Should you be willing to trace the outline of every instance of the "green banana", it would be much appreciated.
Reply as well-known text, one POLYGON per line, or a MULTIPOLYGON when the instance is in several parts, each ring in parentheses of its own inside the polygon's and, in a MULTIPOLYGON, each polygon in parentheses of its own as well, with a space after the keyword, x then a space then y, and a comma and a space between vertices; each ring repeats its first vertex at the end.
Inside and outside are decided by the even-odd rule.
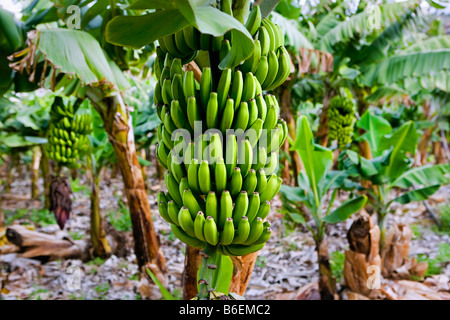
POLYGON ((259 5, 255 5, 251 10, 248 17, 247 21, 245 22, 245 26, 246 28, 252 36, 254 36, 258 30, 261 24, 262 19, 261 15, 261 11, 259 5))
POLYGON ((263 221, 261 218, 257 217, 250 225, 250 233, 247 239, 244 243, 250 245, 257 241, 261 236, 263 232, 264 228, 263 225, 263 221))
POLYGON ((190 212, 188 208, 183 206, 179 211, 178 216, 178 220, 181 227, 189 236, 194 237, 196 236, 194 228, 194 222, 191 216, 190 212))
POLYGON ((181 108, 178 100, 172 100, 170 108, 170 114, 173 121, 173 122, 177 128, 188 128, 188 124, 186 120, 186 116, 181 108))
POLYGON ((182 75, 183 73, 181 59, 179 58, 174 58, 172 61, 172 63, 170 69, 170 79, 174 79, 172 78, 176 75, 174 74, 178 74, 182 75))
POLYGON ((271 174, 267 182, 267 186, 266 186, 265 190, 262 191, 260 195, 260 202, 270 201, 276 194, 278 191, 278 179, 277 175, 273 173, 274 174, 271 174))
POLYGON ((257 173, 257 186, 255 190, 256 192, 260 193, 265 190, 267 183, 267 177, 265 173, 264 169, 260 169, 257 173))
POLYGON ((223 134, 226 134, 226 130, 230 129, 233 123, 235 110, 234 108, 234 104, 233 99, 227 99, 227 101, 224 109, 222 113, 222 117, 220 121, 220 129, 223 134))
POLYGON ((271 41, 269 33, 266 27, 262 25, 262 26, 259 27, 258 32, 258 39, 260 43, 261 51, 261 57, 264 56, 266 56, 269 51, 270 51, 271 45, 271 41))
POLYGON ((171 87, 173 99, 179 101, 180 106, 184 113, 186 113, 186 100, 184 96, 182 75, 177 73, 172 79, 172 87, 171 87))
POLYGON ((270 211, 270 202, 268 201, 266 201, 261 203, 256 216, 262 219, 263 220, 267 217, 270 211))
POLYGON ((201 249, 205 247, 205 242, 193 237, 191 237, 179 227, 174 224, 171 224, 171 229, 173 233, 179 240, 188 245, 192 247, 201 249))
POLYGON ((241 190, 242 189, 243 179, 241 174, 241 170, 239 167, 235 167, 231 176, 231 177, 229 185, 229 189, 230 193, 233 198, 237 196, 241 190))
POLYGON ((197 122, 201 121, 201 116, 199 111, 200 111, 197 104, 195 96, 190 96, 187 101, 187 116, 189 124, 192 130, 195 130, 195 122, 197 122))
POLYGON ((265 243, 270 239, 271 233, 272 231, 270 227, 268 227, 264 229, 260 237, 252 244, 253 246, 258 245, 262 245, 263 247, 265 243))
POLYGON ((233 75, 233 79, 230 91, 230 98, 234 101, 234 105, 236 109, 239 107, 241 100, 243 92, 244 81, 242 72, 239 70, 235 70, 234 74, 233 75))
POLYGON ((263 129, 267 130, 271 130, 276 126, 277 120, 277 108, 274 106, 272 105, 268 107, 267 114, 266 118, 263 125, 263 129))
POLYGON ((218 104, 219 108, 218 109, 220 114, 221 114, 225 106, 226 101, 228 96, 231 85, 232 73, 232 69, 229 68, 222 71, 217 88, 217 96, 218 104))
POLYGON ((235 234, 235 236, 232 242, 234 244, 243 244, 247 239, 250 233, 250 224, 247 217, 243 216, 239 222, 235 234))
POLYGON ((200 240, 203 241, 205 241, 204 234, 204 225, 206 220, 202 211, 199 211, 194 221, 194 229, 195 237, 200 240))
POLYGON ((272 51, 276 49, 277 42, 276 37, 275 30, 273 30, 271 23, 270 25, 270 20, 266 18, 265 18, 261 21, 261 25, 266 28, 267 31, 269 35, 270 43, 269 41, 270 46, 269 47, 269 51, 272 51))
POLYGON ((234 169, 237 165, 237 158, 238 152, 237 139, 236 135, 232 134, 228 134, 226 137, 226 152, 225 163, 227 174, 227 178, 230 179, 232 175, 234 169))
POLYGON ((269 68, 268 59, 266 55, 262 56, 261 57, 260 62, 256 71, 255 74, 256 79, 260 82, 258 83, 264 83, 269 71, 269 68))
POLYGON ((218 101, 218 97, 216 92, 210 92, 210 97, 207 104, 206 111, 206 124, 208 129, 215 128, 217 128, 218 124, 218 114, 219 110, 218 101))
POLYGON ((187 100, 191 97, 195 97, 196 91, 194 73, 193 71, 189 70, 184 73, 183 80, 183 90, 185 98, 185 100, 187 100))
POLYGON ((248 103, 249 117, 248 123, 247 127, 251 127, 255 122, 258 118, 258 109, 257 104, 255 99, 250 99, 248 103))
POLYGON ((266 174, 266 175, 270 175, 276 172, 276 170, 278 166, 278 156, 275 152, 271 153, 270 152, 268 162, 265 167, 264 170, 266 174))
POLYGON ((212 90, 212 79, 211 68, 207 67, 203 67, 202 74, 200 80, 200 93, 199 91, 201 106, 204 111, 205 110, 210 99, 210 95, 212 90))
POLYGON ((194 195, 190 189, 187 189, 183 191, 182 205, 188 208, 192 218, 194 219, 199 211, 203 211, 199 203, 194 195))
POLYGON ((179 192, 178 184, 173 175, 169 170, 165 174, 165 183, 168 190, 168 193, 178 206, 181 206, 183 203, 181 196, 179 192))
POLYGON ((185 44, 186 42, 187 46, 193 50, 199 50, 200 48, 200 33, 194 26, 190 25, 183 29, 183 35, 185 39, 185 44))
POLYGON ((275 88, 284 83, 291 71, 291 63, 289 54, 284 46, 282 46, 277 50, 279 51, 278 58, 278 70, 277 75, 275 79, 271 85, 266 88, 266 90, 271 90, 275 88))
POLYGON ((231 244, 234 238, 235 229, 234 228, 233 219, 230 217, 228 217, 225 222, 224 227, 221 233, 220 234, 220 244, 223 245, 227 245, 231 244))
POLYGON ((244 77, 244 81, 243 92, 241 100, 241 104, 242 102, 246 102, 249 100, 254 98, 255 96, 256 90, 256 86, 255 79, 252 73, 251 72, 247 72, 244 77))
POLYGON ((247 215, 246 215, 249 220, 250 224, 254 220, 258 213, 260 206, 260 200, 259 193, 257 192, 253 192, 251 196, 249 198, 249 205, 247 213, 247 215))
POLYGON ((278 59, 276 53, 273 51, 269 51, 268 55, 267 56, 268 67, 268 71, 266 76, 264 82, 261 82, 262 89, 266 89, 267 88, 275 81, 278 71, 278 59))
POLYGON ((228 218, 232 219, 233 209, 233 201, 230 192, 226 190, 222 192, 220 199, 220 210, 218 227, 223 230, 225 223, 228 218))
POLYGON ((207 243, 208 243, 214 246, 218 244, 219 240, 219 233, 217 229, 217 226, 213 218, 213 217, 208 216, 206 219, 204 226, 204 237, 207 243))
POLYGON ((225 163, 223 157, 219 157, 216 161, 216 166, 215 164, 214 172, 215 188, 218 193, 219 193, 223 192, 226 188, 227 184, 227 172, 225 163))
POLYGON ((253 159, 253 149, 251 145, 249 140, 245 139, 245 140, 241 141, 241 145, 238 149, 238 167, 240 168, 242 179, 246 178, 251 168, 253 159))
POLYGON ((248 175, 245 177, 242 189, 245 190, 250 196, 256 190, 257 182, 256 172, 254 169, 250 169, 248 175))
POLYGON ((207 194, 206 198, 205 211, 207 217, 210 216, 216 221, 218 221, 219 213, 219 206, 216 194, 214 191, 211 191, 207 194))
POLYGON ((191 162, 187 171, 187 178, 189 186, 189 188, 194 192, 199 194, 200 190, 198 179, 198 174, 199 164, 198 160, 194 158, 191 162))
POLYGON ((251 56, 241 64, 239 68, 243 72, 241 73, 246 73, 250 72, 255 73, 257 69, 261 56, 261 45, 260 41, 257 39, 255 40, 254 41, 254 50, 251 56))
POLYGON ((164 104, 169 105, 173 99, 171 87, 171 80, 169 79, 165 79, 163 83, 162 90, 162 97, 164 104))
POLYGON ((184 33, 182 29, 175 33, 175 42, 176 46, 180 52, 184 54, 185 56, 191 53, 195 50, 191 49, 187 44, 185 40, 184 33))
POLYGON ((247 214, 248 207, 249 205, 249 201, 247 192, 243 189, 239 194, 236 199, 235 204, 232 215, 234 225, 238 225, 242 218, 243 217, 247 214))
POLYGON ((236 120, 235 118, 233 126, 234 130, 242 129, 240 130, 244 131, 247 129, 249 117, 249 111, 247 102, 243 101, 240 105, 236 115, 236 120))
POLYGON ((211 191, 211 181, 210 168, 207 160, 202 160, 199 167, 198 172, 198 181, 201 193, 202 194, 208 194, 209 191, 211 191))
POLYGON ((175 204, 174 200, 169 200, 167 206, 167 210, 169 218, 173 221, 171 222, 179 226, 180 224, 178 219, 179 207, 175 204))

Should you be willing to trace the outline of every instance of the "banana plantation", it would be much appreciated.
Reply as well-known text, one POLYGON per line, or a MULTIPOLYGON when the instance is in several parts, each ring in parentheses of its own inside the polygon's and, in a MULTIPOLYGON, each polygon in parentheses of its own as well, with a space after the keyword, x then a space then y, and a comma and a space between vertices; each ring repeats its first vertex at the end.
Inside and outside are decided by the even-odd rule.
MULTIPOLYGON (((246 300, 450 300, 450 3, 446 0, 315 0, 0 0, 0 300, 159 300, 184 300, 185 309, 175 311, 186 314, 203 300, 246 300)), ((262 312, 260 307, 246 311, 262 312)))

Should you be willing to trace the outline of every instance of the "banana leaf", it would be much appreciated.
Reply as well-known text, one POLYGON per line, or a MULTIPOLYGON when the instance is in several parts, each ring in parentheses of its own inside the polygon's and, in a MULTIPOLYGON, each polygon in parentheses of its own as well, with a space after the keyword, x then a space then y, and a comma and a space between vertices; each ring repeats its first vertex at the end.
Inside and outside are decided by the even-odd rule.
POLYGON ((389 164, 386 168, 385 175, 392 181, 401 175, 411 163, 407 153, 414 154, 417 146, 419 136, 411 120, 403 125, 389 136, 385 136, 380 139, 379 148, 381 150, 387 150, 392 148, 389 164))
POLYGON ((405 172, 395 180, 391 186, 403 188, 408 188, 412 186, 427 186, 440 184, 441 185, 450 183, 450 164, 438 164, 440 165, 428 166, 424 166, 413 168, 405 172))
POLYGON ((391 202, 396 202, 402 204, 406 204, 410 202, 417 201, 422 201, 427 199, 437 191, 440 187, 439 183, 438 185, 433 185, 419 189, 416 189, 408 192, 398 197, 394 198, 391 202))
POLYGON ((69 74, 76 75, 84 85, 102 85, 114 87, 120 90, 127 88, 129 84, 123 74, 114 62, 105 54, 97 40, 88 33, 80 30, 60 29, 47 29, 39 32, 37 43, 38 49, 45 54, 45 57, 63 72, 69 74))
POLYGON ((324 218, 323 221, 330 223, 336 223, 341 222, 345 220, 350 217, 353 213, 357 212, 363 208, 368 198, 364 195, 357 198, 352 199, 345 202, 339 207, 324 218))
POLYGON ((380 116, 371 114, 369 111, 366 111, 359 120, 356 125, 357 127, 366 131, 365 133, 361 135, 361 139, 366 140, 369 144, 370 149, 373 156, 377 156, 381 154, 378 146, 382 137, 388 134, 392 131, 392 127, 387 120, 380 116))

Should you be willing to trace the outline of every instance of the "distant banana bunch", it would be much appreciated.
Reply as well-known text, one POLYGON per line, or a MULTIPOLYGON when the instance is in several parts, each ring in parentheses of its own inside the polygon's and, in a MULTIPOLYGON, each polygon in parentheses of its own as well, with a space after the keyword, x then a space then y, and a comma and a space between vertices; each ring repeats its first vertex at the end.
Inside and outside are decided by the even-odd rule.
POLYGON ((76 165, 79 157, 79 150, 87 143, 87 135, 92 132, 92 117, 88 114, 78 114, 74 117, 74 105, 69 102, 66 106, 60 97, 56 97, 50 113, 51 119, 51 123, 48 135, 48 152, 49 158, 56 162, 61 166, 71 167, 76 165))
POLYGON ((353 100, 349 98, 337 96, 332 98, 328 109, 328 119, 329 132, 328 136, 331 141, 336 140, 338 141, 338 147, 341 148, 345 146, 351 142, 354 128, 354 124, 356 120, 355 113, 355 106, 353 100))
MULTIPOLYGON (((217 39, 210 36, 208 47, 205 40, 202 48, 202 36, 197 31, 184 30, 163 38, 164 45, 157 47, 157 56, 155 62, 155 74, 158 78, 154 92, 154 101, 161 123, 157 131, 158 140, 156 155, 160 163, 167 171, 165 175, 166 192, 160 192, 157 199, 160 214, 170 225, 175 236, 183 242, 193 247, 202 248, 207 244, 215 246, 221 254, 239 256, 260 250, 271 236, 270 223, 265 220, 270 210, 270 202, 279 191, 282 181, 277 175, 278 163, 277 152, 286 139, 288 132, 286 122, 279 118, 280 108, 275 96, 263 92, 264 88, 273 88, 285 81, 290 71, 290 57, 282 46, 279 33, 267 37, 266 43, 274 42, 273 49, 278 48, 279 57, 274 50, 268 50, 264 57, 272 52, 277 62, 276 69, 268 68, 272 79, 264 86, 267 76, 259 78, 251 70, 243 70, 245 63, 235 68, 218 71, 214 68, 204 66, 200 79, 195 79, 193 71, 184 71, 182 66, 189 60, 184 58, 193 53, 194 45, 184 51, 180 45, 182 34, 187 44, 187 35, 196 34, 200 50, 218 51, 223 58, 230 46, 228 39, 219 39, 221 46, 217 45, 217 39), (280 56, 282 61, 283 68, 277 67, 280 56), (177 53, 173 49, 173 42, 177 45, 177 53), (215 78, 212 69, 217 73, 215 78)), ((260 28, 266 29, 257 6, 248 16, 259 26, 253 34, 260 28)))

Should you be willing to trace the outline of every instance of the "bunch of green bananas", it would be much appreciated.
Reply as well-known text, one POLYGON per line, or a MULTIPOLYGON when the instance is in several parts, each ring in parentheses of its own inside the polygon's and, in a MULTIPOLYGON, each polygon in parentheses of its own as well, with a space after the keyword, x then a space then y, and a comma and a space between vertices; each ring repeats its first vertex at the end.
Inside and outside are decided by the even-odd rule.
MULTIPOLYGON (((161 123, 157 131, 158 142, 155 156, 166 170, 165 182, 168 191, 157 194, 160 215, 171 224, 171 229, 178 239, 193 247, 202 248, 207 244, 215 246, 221 254, 239 256, 260 250, 271 235, 270 223, 265 220, 270 210, 270 202, 280 189, 282 181, 277 175, 278 159, 277 151, 284 142, 288 132, 286 122, 279 118, 280 109, 276 96, 262 92, 266 88, 271 88, 285 81, 290 72, 290 57, 282 45, 278 45, 279 58, 273 49, 260 56, 258 60, 272 52, 277 62, 276 69, 269 67, 272 80, 263 86, 268 75, 260 79, 250 70, 243 71, 246 62, 236 68, 221 70, 214 81, 211 67, 204 67, 199 81, 195 80, 193 71, 183 71, 184 58, 192 51, 184 51, 179 47, 180 54, 167 49, 167 35, 164 39, 165 48, 158 47, 155 63, 155 74, 158 78, 154 92, 154 100, 161 123), (187 134, 178 139, 176 134, 182 128, 187 134), (283 61, 278 68, 278 58, 283 61)), ((247 26, 255 24, 259 28, 251 27, 254 35, 260 27, 264 31, 266 22, 261 22, 261 15, 257 6, 250 13, 247 26)), ((281 44, 280 35, 267 36, 267 45, 281 44)), ((229 49, 228 39, 221 40, 220 56, 229 49)), ((218 46, 204 46, 202 50, 214 51, 218 46)), ((179 32, 169 37, 176 39, 180 38, 179 32)))
POLYGON ((56 162, 61 166, 66 166, 71 167, 76 165, 79 155, 79 150, 87 143, 87 136, 92 130, 92 117, 88 114, 78 114, 74 117, 74 105, 69 102, 66 106, 59 97, 56 97, 50 113, 51 119, 51 123, 47 137, 49 142, 47 149, 49 158, 56 162))
POLYGON ((289 55, 284 45, 284 36, 280 27, 267 18, 261 19, 261 14, 259 6, 254 6, 250 12, 248 19, 245 25, 247 29, 254 38, 254 50, 252 55, 245 61, 239 67, 242 72, 252 72, 258 80, 263 90, 271 90, 282 84, 286 79, 290 73, 291 64, 289 55))
POLYGON ((331 99, 329 107, 327 112, 329 121, 328 119, 329 132, 328 136, 330 140, 338 140, 338 147, 341 148, 351 143, 354 128, 354 124, 356 120, 355 113, 355 105, 352 99, 346 97, 336 96, 331 99))

